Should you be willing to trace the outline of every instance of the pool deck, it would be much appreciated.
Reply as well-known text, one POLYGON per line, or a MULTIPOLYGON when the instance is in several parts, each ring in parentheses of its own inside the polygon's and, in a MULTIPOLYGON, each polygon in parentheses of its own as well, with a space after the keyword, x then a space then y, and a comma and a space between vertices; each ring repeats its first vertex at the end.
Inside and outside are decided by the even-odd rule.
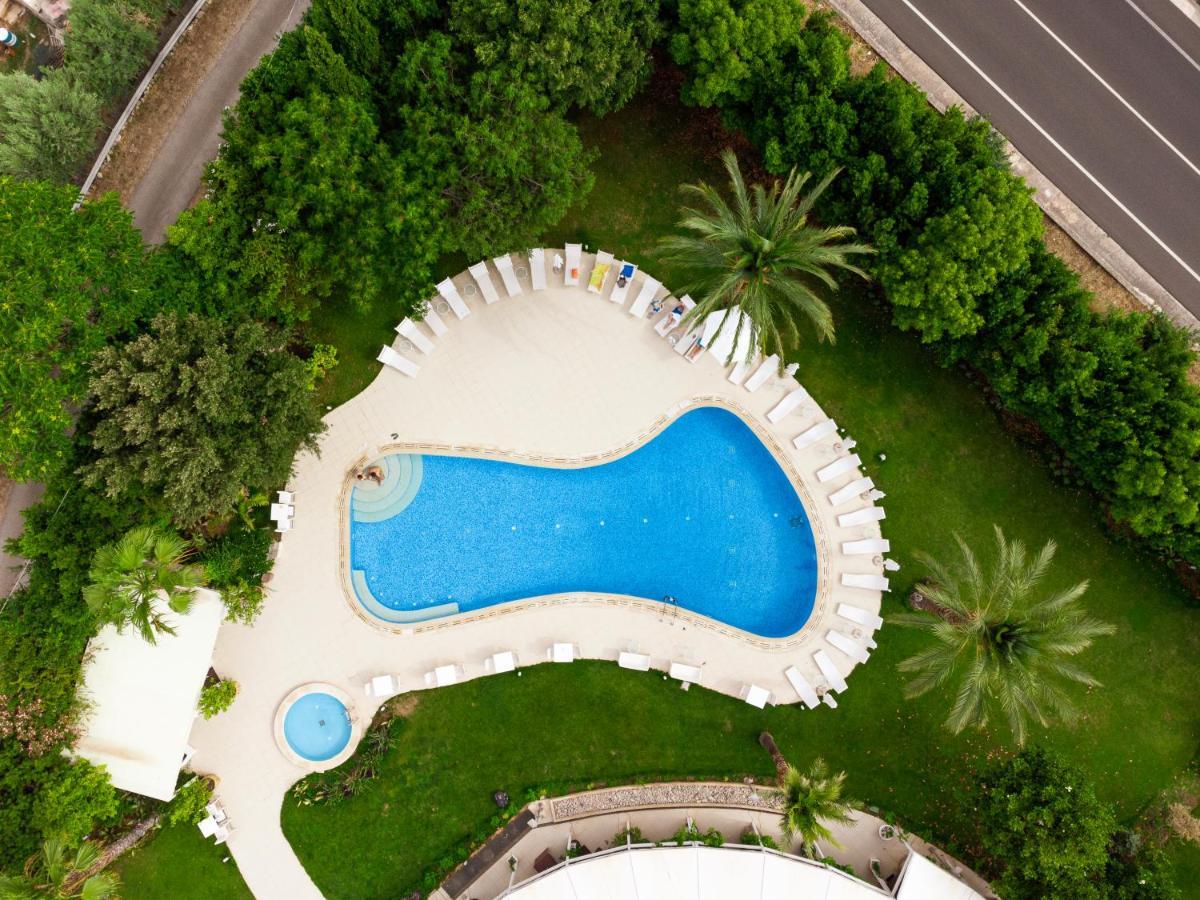
MULTIPOLYGON (((467 678, 485 677, 484 660, 497 651, 514 650, 522 666, 544 663, 552 642, 573 642, 583 657, 614 660, 623 649, 649 654, 653 667, 666 670, 673 660, 701 667, 703 686, 735 696, 750 682, 772 691, 774 703, 798 701, 783 672, 793 664, 815 685, 825 683, 812 654, 823 648, 844 675, 854 663, 824 639, 830 627, 851 635, 855 626, 834 614, 840 601, 878 612, 880 593, 841 586, 840 573, 882 574, 872 555, 843 557, 841 542, 880 537, 879 523, 839 528, 836 516, 867 505, 856 500, 834 510, 826 496, 861 475, 857 468, 820 485, 814 473, 838 457, 835 434, 799 452, 790 439, 826 417, 811 400, 772 426, 765 415, 794 384, 773 377, 754 394, 727 381, 727 369, 709 353, 690 364, 655 332, 651 319, 634 320, 627 311, 641 284, 640 274, 623 306, 608 301, 612 277, 602 297, 585 291, 592 256, 585 253, 581 287, 563 287, 561 278, 548 271, 548 290, 534 293, 522 277, 523 294, 509 299, 495 271, 491 277, 503 299, 489 305, 465 289, 472 279, 465 271, 454 279, 472 312, 464 321, 442 313, 448 331, 427 355, 406 347, 402 353, 422 368, 414 379, 386 367, 364 392, 329 414, 319 454, 300 455, 289 488, 295 492, 295 527, 282 538, 264 611, 252 627, 223 624, 213 660, 219 674, 240 682, 240 696, 227 713, 195 724, 193 769, 220 776, 218 792, 235 829, 228 841, 248 886, 259 898, 320 896, 282 835, 279 812, 289 787, 305 774, 277 749, 272 726, 280 702, 298 685, 319 680, 337 686, 355 699, 354 714, 365 727, 380 702, 366 697, 362 686, 374 675, 391 673, 404 691, 425 689, 424 674, 442 664, 460 664, 467 678), (699 403, 727 406, 747 419, 789 470, 809 512, 820 564, 818 595, 809 624, 792 637, 769 641, 651 601, 590 595, 549 598, 403 627, 380 623, 351 601, 345 569, 346 492, 351 468, 401 445, 452 448, 562 464, 618 454, 644 442, 682 411, 699 403)), ((838 715, 822 706, 806 715, 838 715)))

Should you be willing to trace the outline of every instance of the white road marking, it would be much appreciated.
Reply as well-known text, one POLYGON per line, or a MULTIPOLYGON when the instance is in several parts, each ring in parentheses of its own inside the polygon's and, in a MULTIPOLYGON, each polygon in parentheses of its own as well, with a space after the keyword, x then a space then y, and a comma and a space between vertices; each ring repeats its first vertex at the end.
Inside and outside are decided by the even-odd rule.
POLYGON ((1200 274, 1143 222, 1084 166, 1076 159, 1042 126, 956 45, 922 12, 914 6, 911 0, 901 0, 911 11, 958 56, 1074 166, 1149 237, 1195 280, 1200 284, 1200 274))
POLYGON ((1192 0, 1169 0, 1169 2, 1194 23, 1200 26, 1200 7, 1192 0))
MULTIPOLYGON (((1192 57, 1165 31, 1140 8, 1131 0, 1124 0, 1124 2, 1132 8, 1142 18, 1165 40, 1198 71, 1200 71, 1200 64, 1192 57)), ((1199 20, 1196 24, 1200 24, 1199 20)))
POLYGON ((1099 83, 1181 160, 1197 175, 1200 176, 1200 168, 1195 164, 1153 125, 1094 69, 1020 0, 1010 0, 1020 9, 1057 43, 1099 83))

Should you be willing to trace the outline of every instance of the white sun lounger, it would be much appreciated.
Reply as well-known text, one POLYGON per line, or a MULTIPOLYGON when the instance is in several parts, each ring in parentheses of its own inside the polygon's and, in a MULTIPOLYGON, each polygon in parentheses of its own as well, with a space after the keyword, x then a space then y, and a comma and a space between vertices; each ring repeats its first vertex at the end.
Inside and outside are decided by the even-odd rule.
POLYGON ((821 697, 821 702, 831 709, 837 709, 838 704, 832 692, 827 692, 821 697))
POLYGON ((518 666, 518 662, 516 654, 511 651, 502 651, 494 654, 486 659, 484 665, 486 671, 493 674, 497 674, 515 671, 518 666))
POLYGON ((481 261, 467 268, 479 288, 487 304, 498 302, 500 298, 491 280, 485 261, 481 261))
POLYGON ((870 655, 866 648, 859 644, 849 637, 836 630, 830 630, 825 636, 831 645, 858 663, 866 663, 870 655))
POLYGON ((696 683, 700 683, 702 676, 702 671, 699 667, 687 664, 676 662, 672 662, 669 669, 669 677, 682 681, 686 684, 696 683))
POLYGON ((575 644, 563 642, 556 642, 547 650, 547 658, 551 661, 557 663, 569 663, 574 661, 579 656, 575 644))
POLYGON ((366 696, 378 699, 386 699, 400 692, 394 676, 386 674, 374 677, 363 686, 366 696))
POLYGON ((423 321, 436 337, 440 338, 444 336, 448 333, 448 329, 439 315, 433 308, 431 304, 426 304, 421 321, 423 321))
POLYGON ((623 651, 619 654, 618 663, 621 668, 629 669, 639 671, 648 671, 650 667, 650 657, 645 654, 636 653, 628 651, 623 651))
POLYGON ((595 257, 592 269, 589 275, 587 287, 587 291, 601 295, 612 269, 614 259, 613 254, 607 251, 598 251, 595 257), (599 280, 596 282, 597 275, 599 280))
POLYGON ((879 616, 850 604, 842 603, 838 605, 837 614, 846 620, 873 630, 877 630, 883 626, 884 620, 879 616))
POLYGON ((824 437, 836 433, 838 424, 832 419, 827 419, 812 426, 793 439, 793 446, 797 449, 804 449, 814 444, 824 437))
POLYGON ((679 337, 680 333, 677 329, 674 333, 678 338, 674 345, 674 349, 677 354, 683 356, 693 362, 706 351, 701 341, 703 333, 703 328, 698 324, 679 337))
POLYGON ((850 527, 882 520, 886 517, 885 508, 878 506, 869 506, 852 512, 839 515, 838 522, 841 527, 850 527))
POLYGON ((853 454, 849 456, 840 458, 818 470, 816 474, 818 481, 825 482, 858 468, 862 462, 858 455, 853 454))
POLYGON ((757 708, 762 709, 771 701, 772 697, 770 691, 755 684, 744 685, 739 695, 746 703, 757 708))
POLYGON ((686 294, 676 305, 682 305, 684 310, 679 319, 674 318, 672 311, 669 310, 665 316, 656 324, 655 329, 656 333, 660 336, 665 337, 674 329, 688 312, 695 307, 695 302, 686 294))
POLYGON ((843 692, 848 688, 843 676, 827 653, 823 650, 818 650, 812 655, 827 683, 830 690, 838 692, 843 692))
POLYGON ((437 285, 437 289, 459 320, 465 319, 471 312, 462 298, 453 282, 450 278, 446 278, 437 285))
POLYGON ((742 385, 751 369, 757 365, 759 357, 757 350, 755 350, 750 360, 741 360, 734 365, 728 377, 729 382, 736 385, 742 385))
POLYGON ((611 302, 623 305, 627 298, 629 290, 638 271, 638 267, 634 264, 623 261, 615 265, 616 279, 609 298, 611 302), (619 283, 623 276, 625 280, 624 287, 619 283))
POLYGON ((384 345, 377 357, 378 361, 410 377, 416 377, 420 367, 400 354, 390 346, 384 345))
POLYGON ((790 666, 784 674, 804 704, 810 709, 815 709, 820 701, 814 688, 795 666, 790 666))
POLYGON ((459 682, 465 673, 461 666, 451 664, 436 667, 433 671, 425 673, 424 680, 426 685, 439 687, 451 685, 459 682))
POLYGON ((508 296, 512 297, 522 293, 522 288, 516 276, 511 258, 508 254, 493 259, 493 263, 500 275, 508 296))
POLYGON ((843 586, 875 591, 890 591, 889 582, 886 577, 875 574, 866 574, 844 573, 841 576, 841 582, 843 586))
POLYGON ((758 389, 778 371, 779 359, 777 355, 773 354, 762 361, 758 368, 750 378, 744 382, 744 386, 748 391, 753 392, 758 389))
POLYGON ((566 260, 564 271, 564 286, 576 286, 580 285, 581 273, 582 245, 567 243, 565 249, 566 260))
POLYGON ((890 542, 886 539, 866 539, 842 543, 842 555, 877 555, 888 552, 890 548, 890 542))
POLYGON ((629 315, 642 319, 662 284, 658 280, 650 276, 646 276, 640 291, 629 310, 629 315))
POLYGON ((541 291, 546 289, 545 251, 544 248, 535 248, 529 253, 531 286, 534 291, 541 291))
POLYGON ((795 409, 809 397, 808 392, 802 387, 797 387, 784 396, 767 414, 767 420, 773 424, 778 422, 795 409))
POLYGON ((407 340, 424 354, 430 354, 434 348, 432 341, 424 335, 411 319, 406 318, 396 326, 395 331, 407 340))
POLYGON ((839 506, 865 494, 874 488, 873 480, 869 477, 862 477, 848 484, 829 495, 830 502, 834 507, 839 506))

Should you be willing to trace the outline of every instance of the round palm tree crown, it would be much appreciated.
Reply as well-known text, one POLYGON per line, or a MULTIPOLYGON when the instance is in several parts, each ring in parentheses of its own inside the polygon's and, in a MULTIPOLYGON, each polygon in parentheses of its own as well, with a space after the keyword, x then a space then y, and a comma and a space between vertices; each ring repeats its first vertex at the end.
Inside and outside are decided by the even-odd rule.
POLYGON ((867 275, 849 260, 851 256, 875 252, 866 244, 844 242, 856 232, 848 226, 819 227, 809 223, 811 209, 840 171, 836 169, 805 193, 811 173, 800 175, 793 169, 782 183, 747 188, 735 154, 727 148, 721 156, 729 176, 733 202, 731 206, 716 189, 706 184, 686 185, 682 190, 698 199, 706 209, 684 208, 680 226, 690 234, 664 237, 659 244, 663 260, 681 266, 688 275, 682 288, 697 298, 696 306, 684 318, 684 322, 705 320, 712 312, 740 310, 746 315, 723 317, 720 328, 733 321, 736 330, 728 364, 742 339, 742 328, 750 328, 746 362, 755 354, 779 356, 782 370, 784 355, 799 345, 801 323, 809 322, 822 340, 835 338, 832 313, 818 290, 837 288, 832 270, 844 270, 867 279, 867 275))
POLYGON ((1054 557, 1057 545, 1051 540, 1032 558, 1019 540, 1008 541, 999 527, 995 525, 996 557, 990 568, 982 565, 966 542, 956 535, 961 557, 956 566, 943 565, 925 554, 917 554, 932 576, 920 591, 935 609, 889 617, 889 622, 929 631, 935 639, 933 645, 898 664, 901 671, 915 673, 904 689, 913 698, 956 679, 960 682, 946 725, 957 733, 968 727, 982 728, 997 709, 1006 719, 1018 744, 1025 743, 1030 720, 1046 727, 1056 718, 1068 722, 1079 714, 1064 687, 1068 682, 1097 687, 1100 682, 1067 659, 1087 649, 1096 637, 1114 633, 1115 627, 1087 615, 1078 602, 1089 586, 1086 580, 1058 592, 1039 592, 1039 585, 1054 557))
POLYGON ((817 841, 825 841, 840 847, 826 823, 849 823, 853 821, 853 803, 843 796, 845 772, 830 773, 823 759, 817 758, 805 772, 789 766, 780 784, 783 797, 783 809, 780 829, 792 840, 799 838, 804 854, 813 855, 817 841))
POLYGON ((152 525, 135 527, 114 543, 97 550, 89 575, 90 583, 84 588, 83 595, 89 607, 101 621, 114 624, 121 629, 131 624, 148 642, 155 643, 157 633, 175 633, 154 600, 161 594, 172 611, 182 613, 190 608, 193 590, 203 584, 203 568, 186 563, 193 553, 191 544, 173 532, 152 525))

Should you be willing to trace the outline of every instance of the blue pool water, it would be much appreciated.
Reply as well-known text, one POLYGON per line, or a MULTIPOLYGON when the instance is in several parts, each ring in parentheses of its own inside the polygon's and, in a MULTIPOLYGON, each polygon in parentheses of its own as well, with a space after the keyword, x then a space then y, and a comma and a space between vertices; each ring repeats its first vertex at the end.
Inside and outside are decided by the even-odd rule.
POLYGON ((672 595, 682 607, 764 637, 782 637, 799 631, 811 612, 817 583, 814 540, 802 503, 771 453, 736 415, 717 407, 688 411, 645 446, 615 461, 583 469, 546 468, 492 460, 432 455, 393 455, 379 462, 387 471, 383 486, 356 487, 351 496, 351 577, 360 600, 375 616, 396 622, 415 621, 536 596, 576 591, 623 594, 658 600, 672 595))
POLYGON ((345 707, 337 698, 325 693, 315 692, 304 695, 294 702, 285 715, 284 732, 287 742, 298 755, 310 761, 322 761, 330 759, 342 751, 348 743, 351 735, 351 724, 345 707))

